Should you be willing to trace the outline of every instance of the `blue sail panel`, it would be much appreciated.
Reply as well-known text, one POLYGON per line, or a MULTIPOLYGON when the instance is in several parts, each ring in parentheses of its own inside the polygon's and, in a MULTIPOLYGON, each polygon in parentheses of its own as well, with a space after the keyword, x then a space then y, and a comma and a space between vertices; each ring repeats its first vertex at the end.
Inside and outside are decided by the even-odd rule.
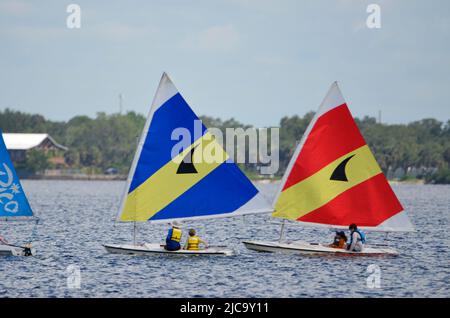
POLYGON ((166 74, 164 74, 155 97, 154 111, 148 118, 148 130, 144 132, 144 139, 135 159, 136 167, 130 174, 129 188, 124 197, 118 220, 126 222, 133 221, 156 221, 178 219, 222 217, 250 213, 261 213, 271 210, 270 205, 261 198, 257 189, 233 161, 204 125, 175 87, 166 74), (210 149, 214 149, 214 160, 207 160, 210 149), (183 138, 172 138, 176 135, 183 138))
POLYGON ((33 213, 11 160, 2 136, 1 135, 0 142, 0 217, 14 218, 15 217, 29 217, 33 216, 33 213))
POLYGON ((129 194, 133 191, 160 169, 166 164, 173 159, 171 155, 171 150, 179 141, 172 138, 172 134, 175 129, 181 127, 187 130, 193 138, 193 142, 204 135, 206 128, 202 123, 198 132, 196 130, 196 122, 201 123, 200 119, 192 110, 179 92, 158 108, 155 113, 147 134, 137 166, 129 190, 129 194))
POLYGON ((209 174, 153 216, 150 221, 170 219, 196 217, 232 213, 236 211, 247 202, 258 194, 258 190, 248 179, 233 161, 229 160, 223 163, 209 174))

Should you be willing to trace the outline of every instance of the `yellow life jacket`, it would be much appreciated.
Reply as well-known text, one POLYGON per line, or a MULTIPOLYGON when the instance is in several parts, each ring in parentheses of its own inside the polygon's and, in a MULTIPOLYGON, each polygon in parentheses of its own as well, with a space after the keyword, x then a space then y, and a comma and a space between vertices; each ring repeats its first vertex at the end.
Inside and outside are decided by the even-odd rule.
POLYGON ((195 236, 190 236, 188 239, 188 244, 187 249, 190 250, 197 250, 199 249, 199 245, 200 241, 199 237, 195 236))
POLYGON ((174 228, 173 227, 172 232, 171 240, 178 242, 182 241, 181 240, 182 232, 180 229, 174 228))

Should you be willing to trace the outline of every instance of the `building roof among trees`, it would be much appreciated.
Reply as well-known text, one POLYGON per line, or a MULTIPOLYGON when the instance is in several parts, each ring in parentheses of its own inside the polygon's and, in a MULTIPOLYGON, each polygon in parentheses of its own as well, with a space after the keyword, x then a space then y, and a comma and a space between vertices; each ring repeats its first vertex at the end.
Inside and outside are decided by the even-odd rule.
POLYGON ((57 143, 49 134, 43 133, 3 133, 3 138, 6 146, 8 150, 28 150, 48 143, 56 148, 66 151, 68 148, 57 143))

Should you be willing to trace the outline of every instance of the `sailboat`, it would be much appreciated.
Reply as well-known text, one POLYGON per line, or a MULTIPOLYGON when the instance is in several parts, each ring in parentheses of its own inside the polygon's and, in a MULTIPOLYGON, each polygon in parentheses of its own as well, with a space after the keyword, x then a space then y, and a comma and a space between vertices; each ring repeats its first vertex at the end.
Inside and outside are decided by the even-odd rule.
MULTIPOLYGON (((0 131, 0 220, 6 222, 22 220, 30 220, 34 219, 33 212, 27 199, 13 165, 1 133, 0 131)), ((24 246, 0 242, 0 256, 28 256, 35 255, 35 249, 31 247, 30 242, 24 246)))
MULTIPOLYGON (((247 214, 268 213, 272 211, 271 205, 237 166, 200 120, 179 92, 167 74, 163 73, 149 112, 128 177, 124 193, 116 221, 121 222, 133 222, 135 232, 137 222, 162 223, 238 216, 247 214)), ((231 255, 235 252, 231 249, 216 246, 194 251, 190 250, 166 251, 161 243, 146 243, 137 245, 135 238, 133 244, 104 244, 105 249, 111 253, 152 255, 159 254, 210 255, 231 255)))
POLYGON ((272 217, 283 218, 280 239, 274 242, 260 241, 243 241, 248 249, 266 252, 283 252, 300 254, 343 255, 351 254, 368 256, 377 255, 397 255, 398 251, 388 247, 365 246, 362 252, 354 252, 343 249, 333 248, 323 244, 283 240, 285 220, 293 220, 305 225, 338 229, 347 229, 350 224, 355 223, 361 229, 368 231, 401 232, 414 231, 413 226, 402 206, 392 189, 358 128, 336 82, 331 87, 322 103, 305 132, 293 155, 281 182, 279 190, 274 200, 272 217))

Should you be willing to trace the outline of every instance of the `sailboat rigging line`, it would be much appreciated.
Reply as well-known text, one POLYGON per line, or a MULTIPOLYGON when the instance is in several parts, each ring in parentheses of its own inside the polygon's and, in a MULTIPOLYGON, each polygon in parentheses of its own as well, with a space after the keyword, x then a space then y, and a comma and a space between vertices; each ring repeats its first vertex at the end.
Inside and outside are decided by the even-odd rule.
POLYGON ((28 243, 30 243, 34 241, 37 235, 38 224, 39 224, 40 219, 38 218, 36 218, 36 221, 34 225, 30 235, 26 241, 28 243))

